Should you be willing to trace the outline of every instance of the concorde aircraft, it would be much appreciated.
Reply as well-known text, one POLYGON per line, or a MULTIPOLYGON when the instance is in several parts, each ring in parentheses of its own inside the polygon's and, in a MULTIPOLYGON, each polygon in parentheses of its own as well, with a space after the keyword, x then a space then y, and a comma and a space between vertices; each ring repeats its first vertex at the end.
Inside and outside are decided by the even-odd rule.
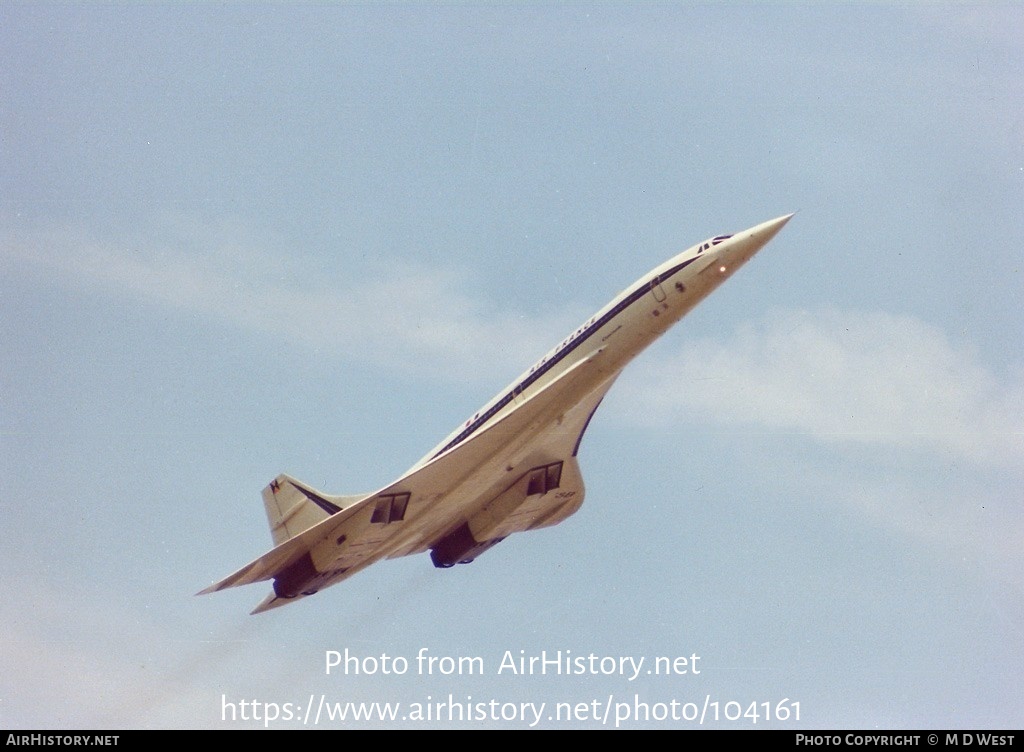
POLYGON ((436 568, 467 563, 512 534, 558 524, 579 509, 585 493, 577 458, 581 439, 601 400, 630 361, 707 296, 775 236, 791 217, 790 213, 735 234, 715 236, 676 255, 641 277, 586 321, 457 428, 398 479, 373 494, 327 495, 283 473, 272 480, 262 493, 275 548, 236 572, 203 590, 200 594, 272 579, 274 589, 251 613, 260 613, 306 597, 346 579, 377 561, 428 552, 436 568))

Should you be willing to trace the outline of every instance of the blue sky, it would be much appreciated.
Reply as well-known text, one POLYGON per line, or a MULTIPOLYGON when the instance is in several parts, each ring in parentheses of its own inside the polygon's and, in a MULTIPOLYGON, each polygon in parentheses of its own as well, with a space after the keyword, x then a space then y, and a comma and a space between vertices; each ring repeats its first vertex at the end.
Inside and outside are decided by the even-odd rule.
MULTIPOLYGON (((61 5, 22 3, 0 7, 0 472, 3 476, 0 726, 62 728, 235 728, 264 723, 222 720, 223 702, 306 703, 311 695, 332 702, 416 702, 580 703, 800 703, 801 719, 756 724, 776 728, 1021 727, 1024 666, 1024 284, 1024 12, 1012 5, 744 4, 61 5), (369 491, 389 483, 521 371, 642 273, 695 242, 793 211, 798 215, 754 261, 629 367, 596 414, 579 453, 588 495, 580 512, 555 528, 512 537, 469 566, 436 571, 425 556, 385 562, 292 607, 248 617, 268 589, 258 585, 196 599, 195 592, 264 552, 271 544, 258 491, 281 471, 333 494, 369 491), (644 657, 700 655, 700 675, 519 676, 496 672, 505 652, 644 657), (326 675, 326 650, 360 655, 480 657, 483 675, 326 675)), ((527 726, 517 721, 332 723, 328 727, 527 726)), ((600 719, 547 720, 543 727, 596 727, 600 719)), ((624 726, 689 727, 694 723, 629 719, 624 726)))

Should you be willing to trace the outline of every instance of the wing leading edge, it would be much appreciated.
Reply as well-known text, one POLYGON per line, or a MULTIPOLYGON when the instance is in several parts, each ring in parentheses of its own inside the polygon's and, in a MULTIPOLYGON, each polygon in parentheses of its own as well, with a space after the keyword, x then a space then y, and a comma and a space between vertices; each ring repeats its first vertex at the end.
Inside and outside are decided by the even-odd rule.
POLYGON ((513 532, 555 524, 577 510, 583 500, 583 483, 574 455, 591 415, 615 379, 600 368, 601 349, 573 365, 551 383, 485 429, 379 491, 360 497, 327 496, 282 474, 264 490, 264 496, 313 496, 338 508, 333 512, 323 511, 324 503, 315 507, 327 516, 232 574, 199 592, 203 594, 273 579, 275 589, 252 613, 261 613, 345 580, 376 561, 434 550, 432 557, 438 567, 468 560, 513 532), (584 399, 579 399, 581 384, 590 386, 584 399))
POLYGON ((604 395, 631 360, 718 287, 774 237, 792 217, 791 213, 732 235, 718 235, 667 260, 629 286, 439 444, 397 481, 372 494, 328 496, 286 475, 279 476, 262 492, 276 548, 202 591, 206 593, 272 579, 275 589, 252 613, 258 613, 299 599, 346 579, 376 561, 429 551, 436 567, 467 562, 512 533, 556 524, 579 509, 585 490, 576 457, 580 441, 604 395))

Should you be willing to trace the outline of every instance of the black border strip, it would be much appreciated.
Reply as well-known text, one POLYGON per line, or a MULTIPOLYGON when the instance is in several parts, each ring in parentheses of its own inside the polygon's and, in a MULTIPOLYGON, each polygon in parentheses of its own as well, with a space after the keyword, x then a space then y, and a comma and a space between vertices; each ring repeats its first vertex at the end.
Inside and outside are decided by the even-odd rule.
POLYGON ((593 408, 588 416, 586 421, 577 438, 572 454, 573 458, 577 456, 583 437, 595 413, 603 400, 603 396, 593 408))
POLYGON ((290 484, 315 504, 330 515, 333 515, 341 511, 341 508, 312 492, 295 484, 290 484))

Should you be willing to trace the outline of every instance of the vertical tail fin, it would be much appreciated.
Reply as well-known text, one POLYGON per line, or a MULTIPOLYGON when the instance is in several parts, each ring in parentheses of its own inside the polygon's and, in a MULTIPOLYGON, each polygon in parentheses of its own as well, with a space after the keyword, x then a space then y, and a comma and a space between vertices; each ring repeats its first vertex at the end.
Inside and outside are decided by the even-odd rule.
POLYGON ((261 491, 273 540, 276 546, 294 537, 347 507, 365 498, 369 494, 345 495, 326 495, 287 475, 281 474, 261 491))

